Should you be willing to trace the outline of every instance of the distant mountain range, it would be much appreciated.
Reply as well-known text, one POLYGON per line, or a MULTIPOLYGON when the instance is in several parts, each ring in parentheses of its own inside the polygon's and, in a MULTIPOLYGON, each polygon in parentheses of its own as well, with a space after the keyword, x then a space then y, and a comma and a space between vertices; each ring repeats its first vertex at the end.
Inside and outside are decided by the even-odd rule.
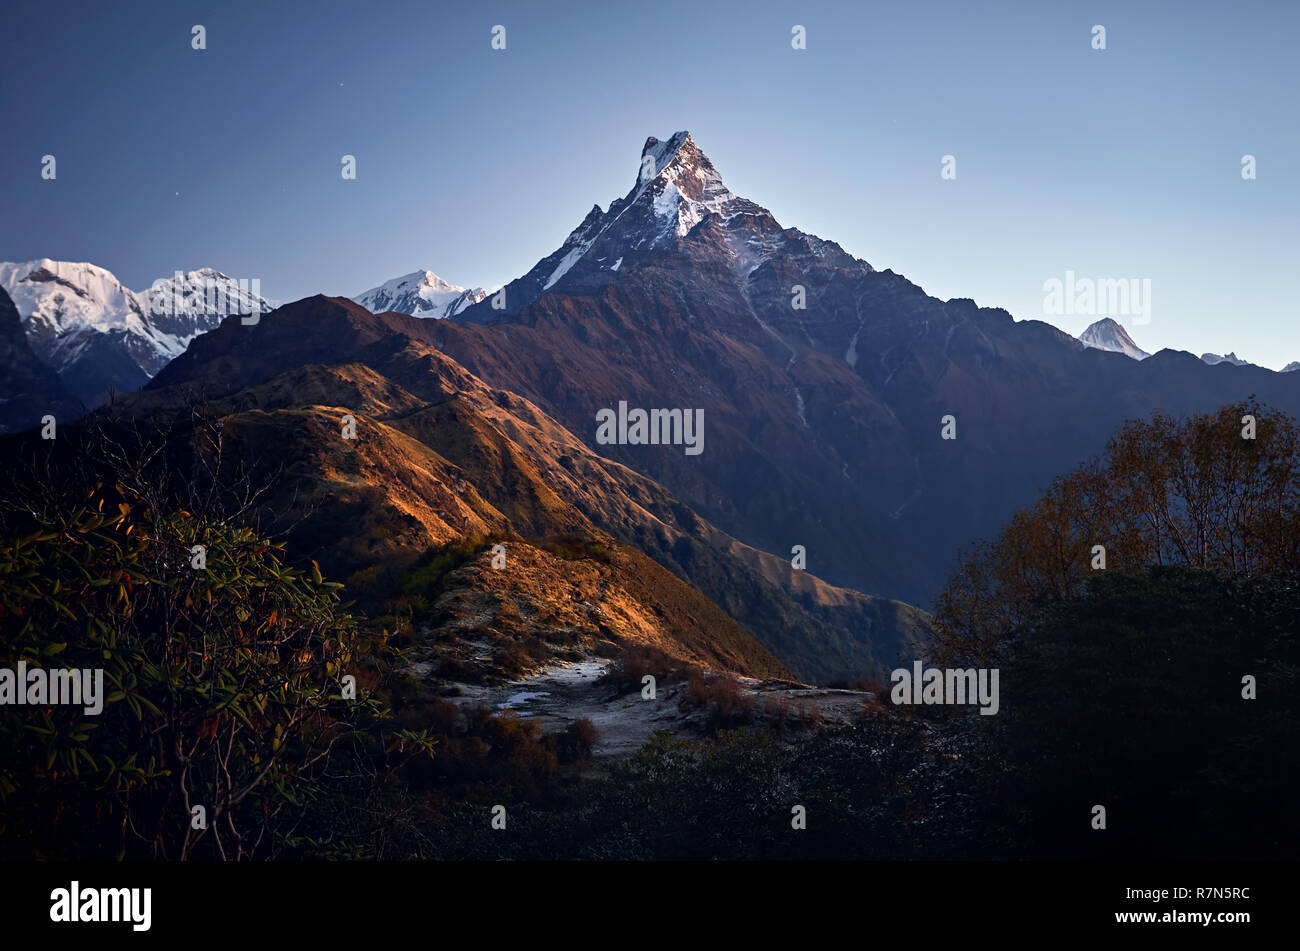
POLYGON ((0 263, 0 284, 17 309, 33 352, 42 363, 54 370, 71 396, 90 407, 101 404, 111 391, 122 393, 135 391, 186 347, 199 334, 210 330, 231 314, 247 314, 255 307, 264 314, 276 306, 218 271, 207 268, 186 272, 161 281, 146 291, 136 292, 125 287, 110 271, 92 264, 41 260, 0 263))
MULTIPOLYGON (((1237 366, 1254 366, 1253 365, 1239 358, 1232 352, 1222 355, 1208 353, 1202 354, 1201 359, 1209 365, 1216 365, 1221 363, 1225 363, 1237 366)), ((1286 368, 1281 372, 1287 372, 1286 368)), ((1294 363, 1288 366, 1293 367, 1294 363)))
MULTIPOLYGON (((1151 355, 1138 347, 1126 330, 1112 318, 1107 317, 1093 323, 1080 334, 1078 338, 1086 347, 1111 352, 1120 353, 1138 360, 1145 360, 1151 355)), ((1236 366, 1257 366, 1237 357, 1233 351, 1222 355, 1204 352, 1200 359, 1206 364, 1212 366, 1225 363, 1236 366)), ((1279 372, 1285 373, 1300 369, 1300 360, 1290 363, 1279 372)))

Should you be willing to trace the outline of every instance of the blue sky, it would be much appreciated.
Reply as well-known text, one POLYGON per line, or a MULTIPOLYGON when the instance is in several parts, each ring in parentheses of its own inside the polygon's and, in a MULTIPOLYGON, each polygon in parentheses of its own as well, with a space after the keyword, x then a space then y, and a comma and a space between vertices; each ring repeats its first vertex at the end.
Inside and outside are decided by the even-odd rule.
MULTIPOLYGON (((0 260, 51 258, 99 263, 138 290, 178 269, 213 266, 237 278, 260 278, 264 295, 288 300, 318 292, 349 295, 420 266, 462 285, 494 286, 521 274, 558 245, 595 202, 603 207, 631 187, 644 137, 688 128, 734 191, 769 207, 781 222, 834 240, 879 268, 893 268, 938 297, 970 297, 1023 318, 1043 317, 1045 280, 1076 276, 1151 280, 1151 323, 1129 329, 1143 348, 1228 351, 1274 369, 1300 357, 1300 310, 1292 285, 1300 254, 1300 135, 1297 131, 1299 5, 1291 3, 761 3, 353 3, 28 4, 7 10, 0 102, 9 138, 0 154, 0 260), (207 50, 190 49, 191 25, 207 27, 207 50), (357 156, 357 181, 339 176, 343 154, 357 156), (506 26, 507 50, 489 48, 494 24, 506 26), (794 24, 807 27, 807 50, 790 49, 794 24), (41 181, 44 154, 56 155, 58 178, 41 181), (1091 49, 1092 25, 1106 26, 1107 50, 1091 49), (1257 156, 1258 179, 1240 177, 1244 154, 1257 156), (957 157, 957 179, 939 177, 943 155, 957 157)), ((1075 334, 1095 317, 1046 317, 1075 334)))

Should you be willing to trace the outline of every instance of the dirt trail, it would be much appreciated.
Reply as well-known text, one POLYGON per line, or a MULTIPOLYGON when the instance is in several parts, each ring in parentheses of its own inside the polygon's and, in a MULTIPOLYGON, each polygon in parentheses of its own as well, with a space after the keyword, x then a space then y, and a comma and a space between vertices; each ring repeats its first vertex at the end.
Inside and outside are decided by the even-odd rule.
MULTIPOLYGON (((459 706, 483 704, 497 711, 509 709, 522 718, 538 718, 545 733, 561 731, 578 718, 590 719, 598 734, 593 750, 595 758, 623 757, 636 753, 656 730, 666 730, 677 736, 697 738, 706 734, 704 710, 680 711, 679 706, 687 691, 685 684, 659 685, 655 700, 643 700, 638 689, 619 695, 603 676, 610 661, 594 658, 577 662, 551 665, 538 672, 500 686, 459 684, 460 695, 447 698, 459 706)), ((742 695, 750 699, 757 711, 764 711, 772 701, 783 702, 792 711, 817 712, 823 721, 849 721, 861 713, 863 704, 875 698, 870 692, 802 687, 741 677, 742 695)))

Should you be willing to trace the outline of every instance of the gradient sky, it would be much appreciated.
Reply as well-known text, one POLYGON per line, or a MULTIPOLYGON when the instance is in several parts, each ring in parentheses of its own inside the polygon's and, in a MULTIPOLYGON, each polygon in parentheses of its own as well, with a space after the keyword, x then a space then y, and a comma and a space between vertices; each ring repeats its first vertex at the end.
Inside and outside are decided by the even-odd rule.
MULTIPOLYGON (((643 139, 688 128, 733 190, 770 208, 780 222, 833 240, 878 268, 893 268, 940 298, 969 297, 1022 318, 1043 317, 1044 282, 1073 270, 1079 277, 1151 279, 1151 322, 1128 329, 1145 350, 1229 351, 1273 369, 1300 358, 1300 310, 1293 287, 1300 255, 1299 4, 1288 2, 868 3, 659 2, 645 3, 225 2, 10 4, 0 40, 0 99, 8 140, 0 153, 0 260, 90 260, 139 290, 176 270, 212 266, 236 278, 260 278, 264 296, 288 300, 319 292, 349 296, 402 273, 425 267, 460 285, 493 287, 521 274, 557 247, 595 202, 605 207, 634 183, 643 139), (41 156, 57 156, 58 180, 40 180, 41 156), (358 180, 341 180, 340 157, 357 156, 358 180), (1090 49, 1092 25, 1106 25, 1108 50, 1090 49), (507 26, 507 50, 490 49, 492 25, 507 26), (1257 156, 1258 180, 1242 181, 1241 157, 1257 156), (207 27, 207 50, 190 49, 190 27, 207 27), (957 180, 940 180, 940 159, 957 156, 957 180), (790 49, 793 24, 807 27, 808 49, 790 49)), ((1044 317, 1075 334, 1095 317, 1044 317)))

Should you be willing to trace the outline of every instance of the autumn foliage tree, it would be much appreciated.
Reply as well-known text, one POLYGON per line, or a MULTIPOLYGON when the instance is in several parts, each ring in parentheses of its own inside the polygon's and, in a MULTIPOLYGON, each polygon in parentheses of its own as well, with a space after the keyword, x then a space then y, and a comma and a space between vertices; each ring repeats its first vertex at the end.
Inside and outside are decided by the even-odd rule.
POLYGON ((1278 859, 1290 856, 1300 827, 1291 799, 1300 773, 1293 751, 1300 721, 1295 701, 1299 663, 1295 619, 1300 608, 1300 442, 1293 420, 1248 401, 1179 421, 1163 413, 1124 425, 1111 439, 1103 456, 1056 480, 1034 506, 1016 515, 997 538, 969 553, 937 602, 935 657, 940 664, 991 666, 1001 670, 1001 708, 997 716, 967 718, 988 745, 981 767, 993 813, 1014 853, 1033 858, 1161 858, 1278 859), (1106 832, 1091 824, 1096 805, 1109 811, 1106 832))
POLYGON ((1251 576, 1285 570, 1300 563, 1300 434, 1294 420, 1251 400, 1180 420, 1159 411, 1148 420, 1129 421, 1114 434, 1102 456, 1055 480, 1033 506, 1016 514, 996 539, 976 545, 965 557, 936 602, 937 660, 959 662, 997 658, 1011 632, 1067 599, 1079 595, 1098 570, 1138 573, 1150 566, 1187 566, 1227 576, 1251 576))

